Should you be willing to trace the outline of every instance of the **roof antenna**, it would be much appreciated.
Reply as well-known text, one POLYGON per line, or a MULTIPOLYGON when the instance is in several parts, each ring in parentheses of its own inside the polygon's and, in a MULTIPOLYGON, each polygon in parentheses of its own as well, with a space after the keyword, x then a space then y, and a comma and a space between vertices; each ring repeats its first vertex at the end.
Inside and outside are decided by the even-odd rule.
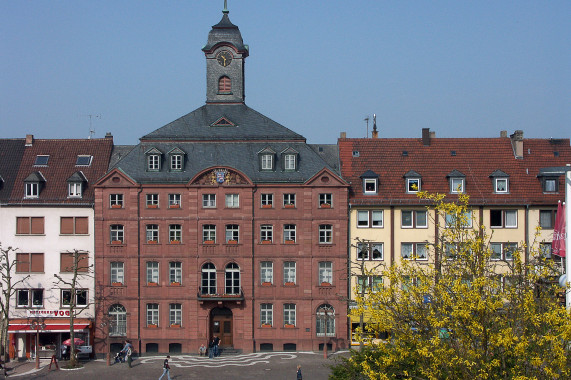
POLYGON ((89 117, 89 134, 88 139, 90 139, 95 135, 95 131, 92 126, 92 120, 93 118, 97 118, 101 119, 101 114, 93 115, 94 114, 89 114, 87 115, 83 115, 89 117))
POLYGON ((364 120, 366 123, 366 138, 368 138, 368 134, 369 120, 370 119, 368 115, 367 115, 364 120))

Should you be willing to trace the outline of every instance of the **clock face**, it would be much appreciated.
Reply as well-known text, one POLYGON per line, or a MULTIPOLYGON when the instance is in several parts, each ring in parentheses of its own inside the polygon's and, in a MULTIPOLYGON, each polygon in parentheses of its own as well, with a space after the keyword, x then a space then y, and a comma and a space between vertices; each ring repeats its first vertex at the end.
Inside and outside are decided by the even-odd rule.
POLYGON ((219 64, 224 67, 228 66, 231 63, 232 59, 232 55, 229 51, 225 50, 223 50, 216 55, 216 58, 219 64))

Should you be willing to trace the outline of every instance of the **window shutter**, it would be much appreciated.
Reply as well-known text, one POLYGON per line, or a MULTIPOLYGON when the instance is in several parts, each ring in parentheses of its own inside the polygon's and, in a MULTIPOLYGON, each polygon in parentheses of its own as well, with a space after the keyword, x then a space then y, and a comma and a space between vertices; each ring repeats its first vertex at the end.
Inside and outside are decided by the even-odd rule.
POLYGON ((32 217, 31 220, 31 234, 44 234, 44 217, 32 217))
POLYGON ((16 264, 16 272, 29 272, 30 267, 29 258, 29 254, 27 253, 17 253, 16 256, 17 263, 16 264))
POLYGON ((44 272, 44 253, 34 253, 30 254, 31 258, 31 272, 44 272))
POLYGON ((26 217, 17 217, 17 234, 29 234, 30 232, 30 218, 26 217))
MULTIPOLYGON (((78 272, 88 272, 89 268, 89 261, 88 254, 86 253, 78 253, 78 272)), ((72 265, 73 263, 73 254, 72 256, 72 265)))
POLYGON ((60 272, 72 272, 73 270, 73 254, 71 253, 61 253, 61 261, 60 272))
POLYGON ((63 234, 72 234, 74 233, 73 226, 73 217, 61 217, 60 222, 60 233, 63 234))
POLYGON ((76 217, 75 220, 75 233, 78 234, 88 234, 88 217, 76 217))

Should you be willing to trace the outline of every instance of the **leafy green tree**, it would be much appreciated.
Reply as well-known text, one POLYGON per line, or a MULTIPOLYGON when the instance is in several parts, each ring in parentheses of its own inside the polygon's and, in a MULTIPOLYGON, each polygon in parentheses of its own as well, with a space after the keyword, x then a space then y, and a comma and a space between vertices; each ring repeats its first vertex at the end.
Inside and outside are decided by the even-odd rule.
POLYGON ((467 196, 461 195, 457 202, 448 202, 443 195, 422 193, 420 197, 431 200, 435 215, 433 222, 440 226, 433 242, 427 244, 427 250, 434 259, 429 263, 419 263, 413 259, 382 269, 384 287, 376 293, 358 294, 356 300, 358 307, 351 312, 358 316, 366 310, 372 316, 367 326, 371 333, 390 332, 389 338, 382 342, 370 341, 366 350, 352 353, 350 358, 332 369, 339 372, 338 379, 358 379, 357 372, 371 379, 571 379, 571 316, 560 303, 557 294, 557 271, 552 261, 545 258, 536 248, 511 245, 498 255, 492 249, 489 236, 483 226, 473 222, 467 196), (530 253, 525 261, 525 249, 530 253))

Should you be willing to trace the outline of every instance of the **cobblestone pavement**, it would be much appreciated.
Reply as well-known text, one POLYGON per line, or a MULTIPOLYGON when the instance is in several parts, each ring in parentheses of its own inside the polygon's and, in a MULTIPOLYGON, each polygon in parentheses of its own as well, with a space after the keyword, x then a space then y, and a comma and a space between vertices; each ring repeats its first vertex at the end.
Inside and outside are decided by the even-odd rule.
MULTIPOLYGON (((262 380, 267 379, 272 380, 295 379, 297 364, 301 365, 304 379, 319 380, 327 380, 331 371, 330 366, 335 363, 335 357, 346 354, 346 352, 331 354, 326 360, 322 353, 306 352, 265 352, 248 354, 223 356, 211 359, 204 357, 192 355, 171 355, 170 364, 171 368, 170 372, 172 380, 193 379, 233 379, 240 380, 251 379, 262 380)), ((84 380, 95 379, 100 380, 123 379, 158 379, 162 373, 162 365, 165 355, 159 356, 147 356, 134 360, 132 368, 128 368, 127 363, 115 364, 107 367, 105 360, 97 360, 86 362, 83 368, 72 370, 48 370, 49 361, 42 361, 41 370, 36 370, 33 362, 11 364, 15 368, 8 377, 16 379, 79 379, 84 380)))

